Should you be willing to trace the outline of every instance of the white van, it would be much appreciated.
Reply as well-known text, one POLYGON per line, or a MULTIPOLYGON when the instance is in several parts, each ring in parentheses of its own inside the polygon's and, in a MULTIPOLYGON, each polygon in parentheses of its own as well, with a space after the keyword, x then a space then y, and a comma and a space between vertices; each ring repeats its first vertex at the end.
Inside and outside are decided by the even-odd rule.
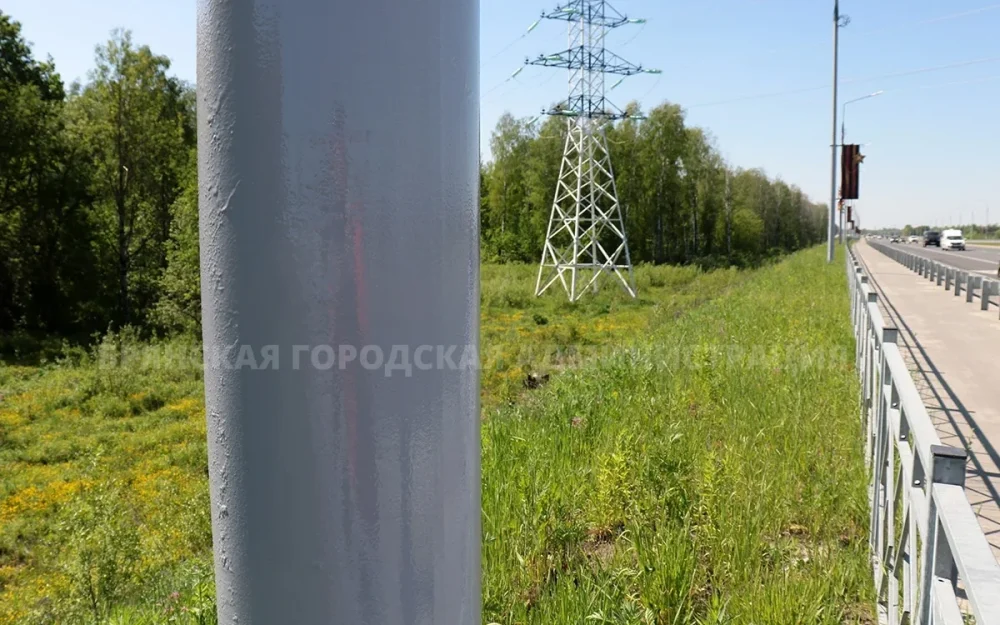
POLYGON ((957 229, 947 229, 942 232, 941 239, 941 246, 942 250, 959 250, 964 251, 966 248, 966 243, 961 231, 957 229))

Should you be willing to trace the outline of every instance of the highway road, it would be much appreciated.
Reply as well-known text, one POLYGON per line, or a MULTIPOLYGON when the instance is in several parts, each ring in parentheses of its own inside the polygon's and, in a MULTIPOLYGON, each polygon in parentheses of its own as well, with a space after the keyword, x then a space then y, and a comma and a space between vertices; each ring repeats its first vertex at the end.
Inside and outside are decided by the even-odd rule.
POLYGON ((945 251, 935 247, 924 247, 920 244, 912 244, 906 243, 892 244, 881 241, 869 241, 873 247, 884 246, 899 247, 906 251, 967 271, 972 271, 995 277, 1000 266, 1000 247, 976 246, 968 245, 966 251, 945 251))

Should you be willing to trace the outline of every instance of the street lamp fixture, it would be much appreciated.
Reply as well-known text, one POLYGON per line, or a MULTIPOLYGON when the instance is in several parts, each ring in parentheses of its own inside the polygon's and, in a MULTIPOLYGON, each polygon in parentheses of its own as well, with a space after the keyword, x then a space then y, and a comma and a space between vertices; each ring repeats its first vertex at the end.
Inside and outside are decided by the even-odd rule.
POLYGON ((844 102, 842 106, 841 121, 841 144, 845 144, 845 127, 846 109, 847 105, 853 103, 879 96, 885 92, 883 90, 879 90, 872 93, 844 102))
MULTIPOLYGON (((844 102, 842 106, 841 119, 841 147, 846 144, 845 134, 846 116, 846 111, 847 105, 853 103, 879 96, 885 92, 883 90, 879 90, 872 93, 844 102)), ((844 218, 843 211, 841 211, 840 218, 840 229, 839 236, 842 244, 844 240, 844 233, 843 229, 844 223, 844 218)))

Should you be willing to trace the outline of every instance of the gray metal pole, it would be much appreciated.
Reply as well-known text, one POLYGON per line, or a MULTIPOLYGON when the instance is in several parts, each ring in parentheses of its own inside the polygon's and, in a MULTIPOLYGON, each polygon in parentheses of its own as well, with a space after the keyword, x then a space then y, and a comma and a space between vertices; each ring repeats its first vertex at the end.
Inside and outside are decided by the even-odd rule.
POLYGON ((837 148, 837 105, 838 71, 838 46, 839 24, 839 0, 835 0, 834 13, 834 29, 833 44, 834 48, 833 59, 833 99, 831 155, 831 199, 829 212, 827 258, 827 262, 832 262, 834 257, 834 234, 836 218, 837 148))
POLYGON ((478 187, 479 1, 207 0, 198 3, 198 118, 203 314, 211 501, 219 621, 223 623, 426 624, 480 624, 480 489, 478 336, 479 276, 478 187))

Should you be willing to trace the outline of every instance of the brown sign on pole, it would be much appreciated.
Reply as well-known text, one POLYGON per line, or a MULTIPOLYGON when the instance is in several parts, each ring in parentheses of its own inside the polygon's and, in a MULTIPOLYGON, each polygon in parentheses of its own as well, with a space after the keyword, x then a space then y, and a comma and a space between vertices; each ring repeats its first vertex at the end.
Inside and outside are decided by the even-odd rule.
POLYGON ((855 144, 842 145, 842 176, 841 199, 858 199, 859 181, 859 174, 860 164, 864 161, 864 156, 860 154, 859 146, 855 144))

